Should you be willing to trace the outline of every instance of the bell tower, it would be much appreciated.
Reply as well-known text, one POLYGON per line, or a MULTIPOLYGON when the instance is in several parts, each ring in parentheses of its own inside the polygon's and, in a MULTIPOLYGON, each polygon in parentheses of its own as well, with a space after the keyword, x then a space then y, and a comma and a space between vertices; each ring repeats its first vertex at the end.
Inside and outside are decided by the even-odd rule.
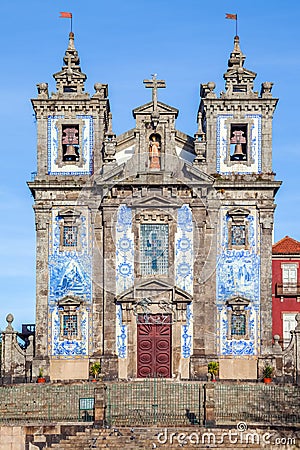
POLYGON ((216 352, 220 359, 220 375, 226 378, 236 378, 238 367, 243 367, 240 378, 256 378, 257 357, 266 351, 272 342, 271 329, 271 310, 272 306, 271 281, 271 262, 273 219, 275 206, 274 197, 281 183, 276 181, 272 168, 272 119, 278 101, 271 93, 273 83, 269 82, 262 83, 260 95, 253 89, 256 73, 244 67, 245 57, 240 48, 239 36, 235 36, 233 49, 228 60, 228 68, 224 75, 225 89, 218 97, 215 91, 215 82, 210 82, 201 85, 201 99, 198 116, 201 143, 196 144, 202 146, 200 165, 215 178, 214 208, 218 211, 216 230, 217 239, 216 252, 216 352), (240 357, 244 360, 236 362, 240 357))
POLYGON ((86 75, 81 71, 80 60, 74 44, 74 33, 71 32, 61 71, 54 74, 57 89, 49 95, 47 83, 38 83, 38 95, 32 102, 37 122, 37 172, 34 180, 28 183, 34 199, 37 250, 36 251, 36 347, 33 375, 37 375, 38 369, 43 368, 45 374, 53 379, 72 378, 87 378, 89 356, 98 349, 92 337, 93 287, 93 235, 91 229, 95 214, 95 207, 87 202, 83 203, 80 197, 81 190, 95 171, 99 171, 103 164, 103 143, 109 131, 110 113, 107 84, 96 83, 94 96, 90 96, 85 90, 86 75))

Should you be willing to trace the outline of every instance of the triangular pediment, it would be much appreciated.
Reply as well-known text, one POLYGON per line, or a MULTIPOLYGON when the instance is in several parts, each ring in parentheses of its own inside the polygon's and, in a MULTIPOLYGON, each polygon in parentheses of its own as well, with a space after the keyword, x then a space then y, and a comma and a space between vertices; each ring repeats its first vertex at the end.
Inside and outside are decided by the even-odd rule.
MULTIPOLYGON (((65 68, 64 68, 60 71, 54 74, 53 76, 56 80, 61 79, 68 79, 70 76, 68 70, 70 69, 67 67, 65 68)), ((73 82, 77 80, 85 80, 87 76, 80 71, 73 68, 72 69, 72 80, 73 82)))
POLYGON ((235 78, 239 77, 240 78, 242 74, 242 78, 247 78, 251 79, 256 78, 256 73, 252 71, 245 68, 242 68, 242 73, 240 72, 240 68, 232 68, 227 71, 225 75, 226 75, 226 78, 235 78))
POLYGON ((141 297, 141 292, 147 291, 151 292, 155 295, 160 292, 170 291, 174 291, 174 286, 168 282, 164 280, 151 278, 152 279, 146 279, 124 291, 118 296, 116 298, 117 301, 132 301, 136 299, 141 297))
MULTIPOLYGON (((156 110, 161 114, 166 114, 175 115, 175 118, 177 118, 179 111, 175 108, 161 102, 157 102, 157 106, 156 110)), ((134 118, 136 118, 136 115, 145 114, 152 114, 153 112, 153 101, 148 103, 134 109, 133 114, 134 118)))
POLYGON ((211 185, 213 184, 215 180, 213 176, 208 175, 199 169, 194 165, 185 162, 183 169, 184 174, 189 174, 189 178, 192 178, 193 181, 196 181, 202 183, 206 185, 211 185))
POLYGON ((78 297, 69 295, 59 300, 58 305, 62 307, 71 306, 80 306, 81 302, 82 304, 82 299, 78 297))
POLYGON ((166 281, 161 279, 151 278, 153 279, 148 279, 143 281, 137 285, 135 287, 135 291, 142 290, 173 290, 174 288, 175 287, 166 281))
POLYGON ((79 212, 72 209, 64 209, 59 211, 58 215, 63 217, 68 216, 72 216, 74 218, 81 216, 79 212))
POLYGON ((157 296, 161 293, 165 292, 169 292, 171 295, 172 301, 178 303, 182 302, 187 303, 192 302, 192 296, 188 293, 170 283, 169 281, 158 279, 150 278, 152 279, 143 280, 138 284, 126 290, 116 297, 116 301, 121 302, 135 301, 140 298, 142 298, 144 294, 149 293, 148 295, 155 298, 157 296))
POLYGON ((162 208, 175 207, 179 207, 182 205, 175 199, 171 199, 157 195, 153 195, 145 198, 140 198, 134 201, 131 206, 134 208, 162 208))
POLYGON ((234 296, 227 300, 227 302, 226 302, 228 306, 233 307, 239 306, 243 307, 247 307, 251 301, 246 298, 238 295, 236 296, 234 296))
POLYGON ((250 213, 250 211, 246 209, 242 208, 235 208, 230 210, 229 210, 227 214, 230 216, 248 216, 250 213))

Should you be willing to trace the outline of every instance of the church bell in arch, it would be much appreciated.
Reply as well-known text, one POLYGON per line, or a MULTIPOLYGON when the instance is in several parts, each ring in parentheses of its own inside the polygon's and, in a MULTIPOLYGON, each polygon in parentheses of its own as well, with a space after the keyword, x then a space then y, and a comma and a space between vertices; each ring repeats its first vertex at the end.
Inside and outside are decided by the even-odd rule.
POLYGON ((235 144, 234 152, 232 156, 231 157, 232 160, 245 160, 246 156, 243 150, 243 148, 242 144, 246 144, 246 138, 242 135, 245 133, 241 130, 237 130, 233 132, 234 137, 231 137, 230 142, 231 144, 235 144))

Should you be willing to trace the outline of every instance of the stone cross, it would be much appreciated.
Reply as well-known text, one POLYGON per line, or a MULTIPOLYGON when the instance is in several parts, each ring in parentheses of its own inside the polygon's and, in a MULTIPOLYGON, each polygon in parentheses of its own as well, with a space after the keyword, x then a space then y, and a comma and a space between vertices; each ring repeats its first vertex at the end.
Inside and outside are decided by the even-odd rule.
POLYGON ((166 84, 164 80, 157 80, 157 74, 152 74, 152 79, 150 80, 144 80, 143 83, 144 83, 146 88, 152 88, 152 94, 153 110, 156 110, 157 108, 157 89, 160 88, 166 88, 166 84))

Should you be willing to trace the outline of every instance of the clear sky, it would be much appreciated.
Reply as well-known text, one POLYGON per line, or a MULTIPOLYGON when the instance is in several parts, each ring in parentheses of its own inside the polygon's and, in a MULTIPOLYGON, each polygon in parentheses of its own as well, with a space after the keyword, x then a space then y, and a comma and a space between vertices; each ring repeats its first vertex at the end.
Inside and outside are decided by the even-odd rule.
POLYGON ((0 202, 1 206, 0 259, 1 296, 0 301, 0 329, 6 326, 5 316, 11 311, 15 317, 14 326, 19 329, 21 323, 35 323, 35 227, 32 207, 33 201, 26 183, 36 169, 36 128, 30 99, 37 96, 36 83, 49 82, 49 92, 56 90, 52 74, 61 69, 63 56, 67 47, 71 21, 59 18, 59 11, 71 11, 73 15, 73 30, 75 34, 75 44, 80 56, 82 71, 87 74, 86 91, 93 93, 94 82, 108 83, 114 131, 118 134, 135 126, 131 110, 151 100, 151 91, 144 89, 142 81, 153 73, 166 80, 167 88, 158 92, 160 100, 181 110, 176 124, 178 129, 193 136, 196 130, 196 118, 199 101, 199 84, 211 81, 217 82, 216 93, 224 89, 223 74, 226 70, 228 57, 233 48, 235 21, 225 19, 225 13, 237 13, 241 48, 246 55, 245 67, 257 73, 256 88, 259 92, 262 81, 274 81, 273 96, 280 98, 274 120, 273 139, 273 166, 279 180, 284 180, 277 197, 275 241, 287 235, 300 240, 299 181, 299 108, 300 40, 299 36, 300 0, 287 1, 261 0, 244 1, 240 0, 151 0, 111 0, 107 2, 98 0, 16 0, 12 2, 0 2, 0 53, 1 62, 0 103, 1 157, 0 202))

